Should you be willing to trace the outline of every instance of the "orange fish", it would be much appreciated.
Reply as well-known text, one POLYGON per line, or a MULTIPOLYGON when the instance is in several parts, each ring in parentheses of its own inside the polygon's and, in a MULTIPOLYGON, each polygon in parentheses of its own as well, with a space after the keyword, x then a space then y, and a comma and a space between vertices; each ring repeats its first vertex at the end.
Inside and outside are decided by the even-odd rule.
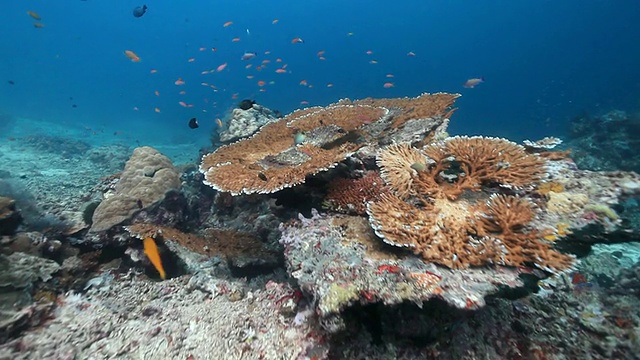
POLYGON ((155 109, 154 107, 154 111, 157 113, 160 113, 162 111, 157 107, 155 109))
POLYGON ((366 53, 368 55, 372 55, 373 53, 373 51, 369 50, 367 50, 366 53))
POLYGON ((34 25, 35 28, 44 28, 44 24, 43 24, 39 22, 35 22, 34 25))
POLYGON ((389 78, 393 78, 394 76, 394 75, 390 73, 385 75, 387 76, 385 77, 389 78))
POLYGON ((180 86, 185 84, 185 81, 184 81, 180 78, 178 79, 174 82, 175 85, 180 86))
POLYGON ((463 85, 464 88, 473 88, 479 84, 485 81, 483 77, 480 78, 471 78, 466 81, 463 85))
POLYGON ((223 127, 223 123, 220 118, 216 118, 216 120, 215 120, 218 126, 221 128, 223 127))
POLYGON ((274 71, 277 73, 286 73, 287 71, 285 69, 281 68, 277 69, 274 71))
POLYGON ((248 69, 253 66, 252 65, 252 64, 248 64, 244 67, 247 69, 248 69))
POLYGON ((281 58, 277 58, 276 61, 277 62, 282 62, 282 59, 281 58))
POLYGON ((144 252, 152 264, 156 269, 163 280, 166 278, 166 274, 162 264, 161 258, 156 244, 152 237, 146 237, 143 241, 144 248, 144 252))
POLYGON ((132 51, 130 50, 125 50, 124 53, 132 62, 139 62, 141 61, 140 57, 132 51))
POLYGON ((187 106, 188 108, 188 103, 187 105, 184 101, 180 101, 178 102, 179 104, 180 105, 186 108, 187 106))
POLYGON ((305 80, 301 80, 299 83, 299 85, 306 86, 308 85, 308 82, 305 80))
POLYGON ((224 23, 223 26, 223 27, 227 27, 233 24, 233 23, 232 21, 228 21, 224 23))
POLYGON ((304 100, 299 102, 301 103, 299 104, 304 105, 308 105, 309 103, 309 102, 304 100))
POLYGON ((157 96, 160 96, 159 90, 158 92, 157 90, 153 93, 157 96))
POLYGON ((27 14, 31 17, 36 20, 41 20, 41 16, 37 13, 32 11, 27 11, 27 14))
POLYGON ((152 69, 151 68, 150 73, 153 74, 157 73, 157 70, 156 69, 152 69))
POLYGON ((184 95, 187 93, 185 92, 187 91, 183 90, 179 92, 180 95, 184 95))
POLYGON ((303 40, 299 37, 297 37, 291 40, 292 45, 293 44, 298 43, 303 43, 303 40))
POLYGON ((216 68, 216 71, 220 72, 224 70, 227 66, 227 63, 224 63, 220 65, 216 68))
POLYGON ((260 80, 257 82, 258 86, 262 87, 263 86, 266 84, 265 81, 260 80))
POLYGON ((231 41, 234 42, 239 42, 241 39, 238 37, 234 37, 236 38, 232 38, 231 41))
POLYGON ((195 58, 190 58, 189 57, 188 62, 194 62, 195 60, 195 58))
POLYGON ((279 20, 278 19, 274 19, 272 22, 272 24, 274 24, 278 23, 279 20))
POLYGON ((390 82, 387 82, 383 84, 383 87, 386 88, 390 88, 394 87, 394 83, 390 82))
POLYGON ((320 57, 320 56, 324 55, 325 51, 326 50, 322 50, 318 51, 316 55, 320 57))
POLYGON ((247 75, 246 78, 249 79, 253 79, 254 77, 254 75, 247 75))

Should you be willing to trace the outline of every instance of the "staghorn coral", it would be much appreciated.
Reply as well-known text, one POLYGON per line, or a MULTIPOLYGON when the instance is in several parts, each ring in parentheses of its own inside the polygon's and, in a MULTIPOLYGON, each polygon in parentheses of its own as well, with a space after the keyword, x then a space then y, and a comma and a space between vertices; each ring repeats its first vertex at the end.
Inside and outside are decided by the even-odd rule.
POLYGON ((378 200, 380 196, 388 191, 378 173, 374 171, 369 171, 363 177, 356 179, 349 179, 341 178, 333 180, 329 183, 327 197, 326 195, 324 205, 326 207, 336 211, 346 213, 352 213, 360 215, 366 214, 366 202, 378 200))
POLYGON ((105 198, 97 207, 94 212, 90 231, 95 232, 104 231, 129 219, 138 211, 152 206, 164 199, 165 194, 170 190, 180 188, 180 182, 179 173, 168 158, 156 150, 150 147, 139 147, 134 150, 132 156, 127 162, 113 193, 105 193, 105 198))

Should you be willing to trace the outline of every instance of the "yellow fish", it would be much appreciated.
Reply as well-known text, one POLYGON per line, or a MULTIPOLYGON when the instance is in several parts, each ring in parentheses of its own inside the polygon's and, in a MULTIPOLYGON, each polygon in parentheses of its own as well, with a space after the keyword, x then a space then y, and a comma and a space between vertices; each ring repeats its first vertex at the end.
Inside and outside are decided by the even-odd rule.
POLYGON ((166 274, 164 269, 162 263, 158 249, 156 244, 153 238, 148 237, 143 240, 144 248, 144 252, 145 254, 154 266, 159 273, 160 277, 164 280, 166 278, 166 274))

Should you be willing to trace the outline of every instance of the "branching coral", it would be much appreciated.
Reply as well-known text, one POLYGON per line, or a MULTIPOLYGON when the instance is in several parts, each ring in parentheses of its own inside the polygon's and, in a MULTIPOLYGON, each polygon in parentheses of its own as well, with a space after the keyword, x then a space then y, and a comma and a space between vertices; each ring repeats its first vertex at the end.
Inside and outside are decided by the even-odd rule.
POLYGON ((378 200, 380 196, 388 191, 378 173, 374 171, 369 171, 363 177, 356 179, 347 179, 341 178, 333 180, 329 183, 328 192, 324 204, 327 207, 339 212, 362 215, 366 213, 366 202, 378 200))
POLYGON ((484 194, 464 195, 469 192, 479 192, 483 185, 499 184, 504 186, 521 187, 535 184, 543 175, 543 161, 534 155, 527 154, 522 147, 507 140, 477 137, 455 137, 426 147, 423 151, 404 145, 393 145, 380 152, 377 160, 384 178, 395 194, 384 196, 379 200, 369 204, 367 209, 372 227, 383 240, 391 245, 407 247, 427 261, 441 264, 453 268, 462 268, 493 263, 516 266, 534 262, 540 268, 557 270, 569 267, 573 261, 571 257, 553 251, 548 243, 543 241, 544 233, 528 229, 537 211, 528 201, 514 196, 492 196, 486 204, 479 205, 484 194))

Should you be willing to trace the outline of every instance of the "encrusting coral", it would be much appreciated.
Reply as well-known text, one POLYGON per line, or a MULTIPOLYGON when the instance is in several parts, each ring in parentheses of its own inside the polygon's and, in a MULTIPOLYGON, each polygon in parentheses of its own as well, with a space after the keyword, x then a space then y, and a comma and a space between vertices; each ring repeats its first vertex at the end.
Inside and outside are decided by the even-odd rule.
POLYGON ((362 215, 366 214, 366 203, 380 199, 381 195, 387 193, 388 189, 385 187, 384 182, 377 172, 373 171, 369 171, 363 177, 356 179, 349 179, 341 178, 333 180, 329 183, 328 190, 324 204, 326 207, 338 212, 362 215))

